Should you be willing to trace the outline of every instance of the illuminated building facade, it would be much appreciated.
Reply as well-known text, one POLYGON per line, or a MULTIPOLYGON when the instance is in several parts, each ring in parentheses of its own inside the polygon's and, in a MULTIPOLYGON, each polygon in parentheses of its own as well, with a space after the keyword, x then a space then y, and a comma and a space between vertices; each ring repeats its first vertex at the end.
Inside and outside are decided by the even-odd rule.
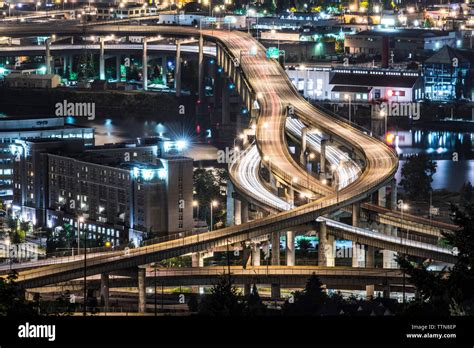
POLYGON ((445 45, 441 50, 426 60, 423 65, 423 69, 425 82, 425 91, 426 97, 432 100, 442 101, 446 101, 465 98, 472 100, 472 77, 471 70, 473 65, 474 59, 472 52, 461 50, 457 50, 445 45))
POLYGON ((55 230, 60 229, 65 225, 72 225, 77 232, 77 219, 82 216, 85 221, 80 224, 80 229, 88 232, 88 239, 109 241, 113 246, 133 241, 136 246, 145 236, 152 237, 193 230, 192 210, 192 182, 193 170, 192 158, 169 155, 177 146, 172 146, 166 141, 169 152, 163 152, 164 145, 116 144, 85 149, 79 142, 58 141, 54 142, 36 141, 17 141, 16 146, 22 148, 23 155, 15 168, 15 184, 13 205, 23 219, 30 221, 37 225, 55 230), (159 159, 158 153, 165 157, 159 159))
POLYGON ((76 138, 83 139, 85 145, 90 146, 94 145, 94 129, 89 127, 75 126, 66 123, 64 118, 60 117, 42 118, 21 119, 13 117, 0 118, 0 200, 11 201, 13 197, 13 161, 16 155, 12 151, 10 147, 16 140, 27 139, 65 139, 76 138))

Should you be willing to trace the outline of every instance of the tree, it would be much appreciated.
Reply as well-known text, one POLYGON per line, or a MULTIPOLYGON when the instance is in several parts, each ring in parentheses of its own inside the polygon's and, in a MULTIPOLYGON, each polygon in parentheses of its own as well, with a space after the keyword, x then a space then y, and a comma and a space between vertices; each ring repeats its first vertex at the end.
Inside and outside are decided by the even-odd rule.
POLYGON ((249 316, 253 316, 262 315, 266 314, 266 307, 263 303, 257 289, 256 284, 254 284, 252 290, 252 292, 247 296, 245 310, 245 314, 249 316))
POLYGON ((313 273, 307 282, 304 290, 293 293, 294 303, 290 303, 290 301, 286 301, 283 309, 286 314, 307 315, 319 315, 324 307, 328 302, 328 297, 319 278, 313 273))
POLYGON ((214 224, 220 219, 225 212, 224 205, 225 200, 220 191, 220 184, 224 178, 218 170, 215 174, 212 170, 200 169, 194 170, 194 181, 195 195, 199 205, 199 219, 206 219, 210 224, 210 203, 214 200, 218 201, 219 210, 215 209, 213 213, 214 224))
POLYGON ((210 289, 210 294, 205 295, 199 306, 199 310, 198 311, 200 315, 215 316, 239 316, 243 314, 244 306, 239 300, 239 293, 227 276, 222 276, 214 286, 210 289))
POLYGON ((437 165, 434 161, 430 160, 426 154, 421 154, 409 157, 404 164, 402 168, 402 179, 400 183, 409 198, 413 200, 423 198, 421 197, 426 197, 431 189, 432 177, 436 172, 437 165))
POLYGON ((31 222, 20 221, 18 218, 9 218, 7 222, 7 224, 10 230, 9 233, 9 237, 12 245, 13 244, 20 244, 24 242, 26 237, 26 233, 31 229, 31 222))
POLYGON ((71 315, 77 310, 78 304, 79 303, 76 303, 74 299, 74 295, 71 294, 69 290, 67 290, 63 293, 61 293, 59 297, 55 300, 53 304, 54 306, 54 313, 52 314, 59 316, 66 316, 71 315))
POLYGON ((0 316, 33 316, 37 315, 37 311, 34 307, 33 304, 26 301, 23 290, 20 288, 16 282, 18 276, 17 272, 13 270, 8 275, 6 278, 0 278, 0 316))
POLYGON ((62 227, 55 230, 47 233, 46 249, 48 253, 57 251, 59 249, 67 249, 71 247, 73 241, 77 248, 77 242, 73 237, 74 234, 72 230, 73 229, 71 225, 66 222, 62 227))
POLYGON ((312 246, 310 241, 309 240, 304 238, 300 238, 297 243, 297 246, 299 250, 301 250, 302 253, 306 254, 311 247, 312 246))
POLYGON ((429 272, 427 264, 415 264, 410 262, 404 257, 399 257, 397 261, 402 269, 410 276, 409 281, 415 285, 420 295, 420 300, 415 303, 417 310, 442 315, 454 314, 456 315, 463 314, 474 315, 474 204, 468 204, 463 211, 454 205, 451 205, 452 214, 451 215, 453 221, 456 225, 460 226, 460 230, 452 232, 442 232, 448 244, 458 250, 457 260, 452 268, 446 269, 439 273, 429 272))
POLYGON ((472 184, 468 181, 469 182, 464 183, 460 191, 460 204, 463 206, 465 206, 469 204, 474 203, 473 200, 473 188, 472 184))

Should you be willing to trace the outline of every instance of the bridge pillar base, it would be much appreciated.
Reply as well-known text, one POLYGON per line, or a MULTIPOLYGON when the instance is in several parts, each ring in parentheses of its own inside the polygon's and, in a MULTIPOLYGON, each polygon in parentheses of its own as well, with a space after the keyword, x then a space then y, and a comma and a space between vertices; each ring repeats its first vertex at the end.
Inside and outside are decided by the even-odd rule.
POLYGON ((390 298, 390 287, 389 285, 385 285, 383 291, 383 298, 387 298, 386 299, 390 298))
POLYGON ((361 244, 354 242, 352 242, 352 267, 358 268, 359 267, 364 267, 365 261, 365 246, 361 244))
POLYGON ((277 299, 281 298, 281 289, 280 284, 271 284, 271 298, 273 299, 277 299))
POLYGON ((327 227, 325 222, 320 222, 319 233, 318 256, 318 266, 329 267, 334 267, 335 263, 334 258, 334 236, 327 235, 327 227))
POLYGON ((374 295, 374 289, 375 289, 374 285, 366 285, 366 297, 368 300, 373 299, 374 295))
POLYGON ((260 266, 261 262, 261 256, 260 245, 258 244, 253 244, 251 250, 251 254, 252 266, 260 266))
POLYGON ((244 284, 244 296, 249 296, 251 293, 251 285, 249 284, 244 284))

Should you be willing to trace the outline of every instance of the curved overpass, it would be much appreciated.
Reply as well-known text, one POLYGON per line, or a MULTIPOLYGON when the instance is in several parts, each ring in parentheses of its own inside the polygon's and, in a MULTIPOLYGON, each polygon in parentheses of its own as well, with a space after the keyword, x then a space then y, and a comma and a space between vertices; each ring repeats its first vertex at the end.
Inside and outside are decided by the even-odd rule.
MULTIPOLYGON (((394 152, 380 141, 364 133, 348 123, 333 117, 313 107, 299 95, 278 63, 265 58, 265 48, 247 34, 234 31, 203 30, 202 34, 206 40, 217 42, 219 48, 223 48, 230 59, 241 59, 239 69, 252 92, 258 99, 260 110, 256 126, 256 139, 260 155, 269 159, 266 164, 276 177, 288 184, 296 180, 295 188, 314 200, 308 204, 265 218, 197 236, 184 237, 182 241, 160 243, 153 246, 138 248, 128 255, 121 254, 105 255, 93 259, 87 273, 99 272, 107 264, 113 263, 117 267, 145 264, 172 255, 205 250, 212 245, 219 246, 226 245, 229 241, 238 242, 275 231, 314 221, 318 217, 365 198, 390 181, 397 170, 398 160, 394 152), (288 106, 293 107, 297 116, 305 125, 317 128, 347 144, 365 162, 365 168, 358 178, 341 189, 338 193, 312 176, 308 177, 306 171, 291 158, 285 138, 286 111, 288 106), (257 47, 256 56, 242 55, 242 52, 248 52, 251 47, 257 47)), ((19 26, 0 27, 0 35, 15 36, 33 36, 54 34, 77 35, 101 34, 136 35, 167 35, 188 37, 197 35, 195 28, 151 26, 150 27, 110 25, 84 27, 70 26, 19 26)), ((82 263, 73 262, 67 265, 50 266, 38 270, 37 275, 47 282, 56 277, 74 279, 74 272, 82 273, 82 263)), ((23 280, 31 279, 36 271, 28 271, 23 280)))

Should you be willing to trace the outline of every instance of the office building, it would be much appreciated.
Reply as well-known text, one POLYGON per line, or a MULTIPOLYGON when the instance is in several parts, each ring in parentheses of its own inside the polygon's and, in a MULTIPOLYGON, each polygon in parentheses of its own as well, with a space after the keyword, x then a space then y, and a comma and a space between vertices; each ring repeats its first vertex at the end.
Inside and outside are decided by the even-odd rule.
POLYGON ((65 118, 60 117, 38 118, 30 118, 28 119, 13 117, 0 118, 0 199, 7 201, 11 201, 13 197, 12 185, 13 175, 13 161, 17 155, 10 147, 16 140, 27 139, 62 139, 79 138, 84 140, 85 146, 94 146, 94 128, 70 125, 65 122, 65 118))
POLYGON ((54 230, 63 228, 65 224, 72 225, 77 232, 78 218, 83 216, 84 222, 80 224, 80 229, 88 232, 88 239, 109 241, 114 245, 132 242, 137 246, 144 239, 193 230, 193 222, 192 214, 193 170, 192 159, 172 154, 172 150, 178 148, 168 141, 153 145, 129 144, 113 144, 86 149, 79 141, 18 140, 15 145, 23 155, 15 167, 14 194, 13 208, 25 219, 54 230), (163 158, 157 157, 160 152, 163 158))

